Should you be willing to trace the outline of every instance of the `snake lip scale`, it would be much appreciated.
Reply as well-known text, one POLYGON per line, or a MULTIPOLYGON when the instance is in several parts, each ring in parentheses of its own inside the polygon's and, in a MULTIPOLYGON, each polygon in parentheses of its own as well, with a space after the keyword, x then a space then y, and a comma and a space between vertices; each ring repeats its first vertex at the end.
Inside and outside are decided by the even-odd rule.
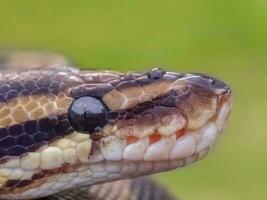
POLYGON ((0 199, 34 199, 48 196, 66 190, 78 188, 85 186, 141 176, 183 167, 203 158, 207 155, 217 137, 223 130, 232 107, 232 95, 230 87, 221 81, 206 75, 196 74, 184 74, 173 72, 168 72, 155 68, 145 73, 122 73, 106 71, 81 71, 72 67, 52 66, 48 68, 24 70, 2 70, 0 74, 0 199))

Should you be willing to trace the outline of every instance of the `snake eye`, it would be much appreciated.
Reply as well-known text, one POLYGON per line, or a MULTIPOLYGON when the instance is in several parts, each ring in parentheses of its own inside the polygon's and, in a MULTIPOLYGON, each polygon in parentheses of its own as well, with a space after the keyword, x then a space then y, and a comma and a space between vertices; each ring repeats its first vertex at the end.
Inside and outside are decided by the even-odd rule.
POLYGON ((87 97, 89 96, 85 97, 81 97, 73 101, 69 109, 69 120, 72 127, 77 131, 85 133, 91 133, 101 128, 107 123, 108 119, 108 110, 104 104, 99 100, 93 97, 87 97))

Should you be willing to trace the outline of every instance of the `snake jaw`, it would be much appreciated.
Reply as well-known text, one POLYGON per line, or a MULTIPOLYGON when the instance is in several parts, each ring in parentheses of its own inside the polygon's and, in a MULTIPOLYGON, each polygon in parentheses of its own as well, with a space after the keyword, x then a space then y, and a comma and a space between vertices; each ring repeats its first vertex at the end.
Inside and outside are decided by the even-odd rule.
POLYGON ((228 87, 223 85, 223 88, 217 88, 207 90, 207 86, 201 87, 203 83, 193 84, 184 80, 179 80, 179 84, 175 83, 172 85, 172 89, 180 90, 189 92, 185 97, 174 102, 175 107, 156 106, 145 111, 151 115, 145 115, 141 114, 136 116, 134 120, 122 120, 116 128, 115 134, 118 138, 117 142, 113 145, 119 148, 113 151, 120 157, 116 159, 121 159, 133 161, 147 161, 153 162, 168 161, 183 159, 191 156, 195 156, 203 158, 206 154, 225 125, 226 119, 230 112, 232 105, 232 101, 231 92, 228 87), (150 123, 142 123, 142 121, 148 122, 150 123))
POLYGON ((189 87, 188 84, 187 79, 183 80, 179 80, 175 83, 173 83, 172 88, 184 91, 188 90, 190 88, 189 95, 181 101, 179 100, 177 105, 182 110, 184 115, 179 115, 180 119, 177 115, 169 116, 161 116, 162 119, 167 118, 174 119, 172 124, 170 123, 168 128, 164 127, 156 126, 154 134, 156 133, 160 135, 160 139, 156 143, 150 144, 148 138, 143 136, 127 146, 124 152, 124 159, 133 160, 156 161, 177 160, 193 156, 198 157, 202 159, 208 152, 208 148, 212 147, 218 135, 223 129, 232 108, 232 100, 231 91, 227 85, 221 82, 214 86, 213 82, 211 88, 207 89, 207 85, 203 86, 203 80, 196 84, 197 83, 192 84, 192 80, 189 81, 189 87), (182 130, 183 134, 179 134, 180 130, 182 130), (161 128, 167 131, 161 131, 161 128), (186 116, 186 118, 180 117, 182 116, 186 116), (185 123, 185 119, 187 119, 187 123, 185 123), (175 134, 177 135, 175 139, 175 134))
MULTIPOLYGON (((213 146, 215 140, 219 134, 222 130, 225 123, 226 119, 229 114, 231 107, 230 99, 225 102, 220 107, 215 114, 198 129, 190 129, 186 126, 179 129, 177 126, 172 127, 174 131, 176 127, 176 131, 171 132, 167 135, 161 134, 161 132, 156 132, 159 137, 156 142, 150 143, 148 137, 134 138, 136 139, 131 138, 132 142, 129 143, 125 148, 123 152, 123 159, 127 160, 136 161, 151 161, 155 162, 160 161, 166 161, 170 160, 183 159, 194 155, 198 155, 213 146), (183 133, 179 135, 181 129, 183 133)), ((180 123, 176 120, 177 124, 180 123)))

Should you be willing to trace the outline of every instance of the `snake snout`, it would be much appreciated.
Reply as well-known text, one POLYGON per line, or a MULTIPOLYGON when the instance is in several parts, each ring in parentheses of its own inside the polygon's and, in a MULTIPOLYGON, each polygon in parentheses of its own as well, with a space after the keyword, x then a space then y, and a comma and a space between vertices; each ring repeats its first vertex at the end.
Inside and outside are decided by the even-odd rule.
POLYGON ((217 95, 229 95, 231 94, 231 90, 230 86, 226 83, 216 78, 203 74, 188 74, 185 79, 191 84, 197 87, 204 89, 217 95))

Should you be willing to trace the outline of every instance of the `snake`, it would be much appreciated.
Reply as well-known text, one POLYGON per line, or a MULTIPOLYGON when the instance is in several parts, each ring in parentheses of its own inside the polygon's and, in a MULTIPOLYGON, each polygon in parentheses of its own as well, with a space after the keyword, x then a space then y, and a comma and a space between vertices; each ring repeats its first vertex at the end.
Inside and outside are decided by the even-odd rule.
POLYGON ((204 74, 171 72, 157 68, 153 68, 144 72, 129 72, 125 73, 110 71, 81 70, 68 65, 65 61, 58 57, 55 62, 50 63, 51 57, 43 56, 41 60, 35 59, 32 63, 22 61, 25 55, 16 62, 12 62, 2 59, 0 74, 0 199, 28 199, 67 200, 75 199, 80 200, 90 199, 99 200, 103 199, 162 200, 175 199, 162 188, 147 178, 142 177, 157 173, 184 167, 203 159, 210 151, 225 126, 232 108, 232 93, 230 88, 225 82, 204 74))

